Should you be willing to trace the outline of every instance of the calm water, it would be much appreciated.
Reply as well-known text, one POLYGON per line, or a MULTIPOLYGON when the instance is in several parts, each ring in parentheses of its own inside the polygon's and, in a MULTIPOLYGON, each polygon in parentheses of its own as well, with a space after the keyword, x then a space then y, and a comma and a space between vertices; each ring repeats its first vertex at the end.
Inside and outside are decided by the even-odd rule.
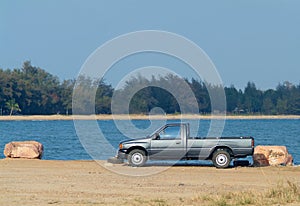
MULTIPOLYGON (((35 140, 41 142, 44 146, 44 154, 43 159, 75 160, 82 159, 92 159, 90 155, 84 150, 76 133, 73 121, 0 121, 0 158, 4 158, 3 151, 5 144, 11 141, 35 140)), ((295 164, 300 164, 300 120, 227 120, 225 126, 222 136, 254 136, 256 145, 285 145, 293 156, 295 160, 295 164)), ((106 138, 114 148, 117 148, 119 141, 128 138, 119 131, 112 120, 101 121, 97 121, 103 133, 106 138)), ((210 124, 210 120, 201 120, 200 125, 200 131, 197 136, 206 136, 210 124)), ((136 120, 132 122, 140 129, 149 127, 150 122, 146 120, 136 120)), ((97 159, 104 159, 115 154, 115 150, 113 149, 108 153, 98 153, 97 159)), ((135 132, 131 134, 133 138, 146 136, 148 134, 135 132)), ((93 148, 96 150, 105 150, 105 148, 93 148)), ((185 122, 193 123, 194 121, 185 120, 185 122)), ((84 122, 88 124, 89 120, 84 122)), ((85 131, 88 133, 91 131, 85 131)))

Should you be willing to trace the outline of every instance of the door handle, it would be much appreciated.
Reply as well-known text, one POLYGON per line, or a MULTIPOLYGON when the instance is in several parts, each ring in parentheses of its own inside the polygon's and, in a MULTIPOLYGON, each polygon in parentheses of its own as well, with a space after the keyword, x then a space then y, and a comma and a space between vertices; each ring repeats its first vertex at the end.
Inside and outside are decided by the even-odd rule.
POLYGON ((176 142, 176 144, 181 144, 181 142, 176 142))

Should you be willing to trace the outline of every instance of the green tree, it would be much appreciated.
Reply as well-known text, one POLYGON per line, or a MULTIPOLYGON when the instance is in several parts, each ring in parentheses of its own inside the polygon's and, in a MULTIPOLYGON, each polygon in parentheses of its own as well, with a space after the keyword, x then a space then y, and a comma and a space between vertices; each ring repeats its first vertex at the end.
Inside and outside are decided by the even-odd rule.
POLYGON ((287 110, 288 106, 287 108, 287 102, 288 104, 287 100, 285 100, 280 98, 277 100, 276 111, 277 109, 277 114, 286 114, 287 110))
POLYGON ((6 102, 6 104, 7 108, 11 111, 9 113, 10 117, 12 115, 14 111, 18 112, 22 111, 21 110, 18 103, 15 102, 15 99, 13 99, 6 102))
POLYGON ((63 110, 64 110, 66 115, 68 115, 72 113, 72 94, 75 83, 75 80, 64 80, 61 85, 59 91, 60 102, 62 109, 63 110))
POLYGON ((293 85, 289 90, 290 95, 289 95, 287 107, 287 113, 292 114, 300 115, 300 92, 299 85, 297 89, 297 87, 293 85))
POLYGON ((250 113, 259 113, 261 112, 262 104, 262 91, 258 90, 253 82, 248 82, 244 92, 244 106, 247 112, 250 113))
POLYGON ((239 108, 240 101, 239 94, 238 90, 232 85, 228 88, 229 87, 225 87, 225 91, 227 104, 227 111, 229 112, 233 112, 237 109, 239 108))
POLYGON ((263 92, 263 101, 262 110, 263 114, 271 115, 272 114, 276 114, 276 107, 278 96, 277 92, 276 91, 272 89, 269 89, 263 92))
POLYGON ((78 77, 75 84, 72 98, 73 104, 74 105, 76 110, 76 114, 92 114, 95 112, 95 108, 93 107, 95 100, 95 95, 97 88, 97 84, 96 86, 94 80, 89 77, 83 75, 78 77))
MULTIPOLYGON (((25 61, 20 69, 6 70, 0 69, 0 114, 13 114, 15 111, 25 115, 44 114, 55 114, 57 113, 72 114, 72 100, 77 101, 77 112, 84 114, 91 114, 95 112, 98 114, 107 114, 111 113, 112 95, 118 96, 114 112, 121 113, 127 112, 128 108, 124 108, 123 102, 130 102, 129 109, 131 113, 149 113, 153 108, 158 107, 162 108, 166 113, 175 113, 184 111, 188 113, 201 113, 203 114, 211 112, 211 94, 217 100, 221 90, 225 90, 227 105, 226 111, 230 113, 234 112, 247 111, 248 113, 265 114, 300 114, 300 84, 296 86, 287 81, 281 83, 274 89, 269 89, 265 91, 257 89, 253 82, 248 82, 244 90, 237 90, 233 85, 224 88, 219 85, 211 85, 207 83, 193 79, 190 81, 171 74, 150 79, 143 78, 141 75, 133 78, 125 83, 123 88, 116 90, 110 85, 102 81, 97 81, 88 77, 80 76, 75 85, 75 80, 64 80, 61 83, 57 77, 38 67, 32 65, 30 61, 25 61), (74 89, 78 98, 73 99, 74 89), (193 95, 188 94, 191 88, 193 95), (186 104, 179 104, 178 100, 185 103, 186 104), (92 108, 93 104, 94 100, 96 108, 92 108), (196 104, 195 102, 192 96, 196 97, 196 104), (12 106, 17 103, 19 106, 12 106), (94 92, 95 95, 89 95, 94 92), (171 94, 176 94, 176 97, 171 94)), ((215 106, 214 110, 223 109, 216 106, 215 106)))
POLYGON ((267 97, 268 98, 264 98, 263 100, 262 111, 264 114, 269 114, 267 115, 274 114, 274 105, 271 99, 267 97))
POLYGON ((98 83, 98 85, 96 93, 95 107, 96 114, 111 114, 111 99, 114 91, 111 85, 106 84, 103 79, 98 83))
POLYGON ((193 79, 192 80, 189 84, 197 100, 199 109, 199 113, 206 114, 204 113, 208 113, 211 111, 211 107, 209 94, 205 85, 203 82, 193 79))

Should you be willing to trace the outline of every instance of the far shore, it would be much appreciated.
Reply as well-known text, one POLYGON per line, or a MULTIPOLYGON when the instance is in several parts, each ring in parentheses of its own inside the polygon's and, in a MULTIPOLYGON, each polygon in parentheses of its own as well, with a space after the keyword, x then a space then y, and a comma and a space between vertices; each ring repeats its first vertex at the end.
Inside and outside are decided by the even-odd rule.
POLYGON ((4 120, 8 121, 13 120, 30 120, 28 121, 37 120, 114 120, 112 119, 119 120, 129 120, 127 119, 135 120, 139 120, 158 119, 156 120, 165 119, 203 119, 207 120, 214 119, 238 119, 236 120, 243 119, 250 119, 248 120, 255 119, 300 119, 300 115, 228 115, 224 116, 220 115, 196 115, 192 114, 178 115, 140 115, 125 115, 121 114, 115 115, 104 115, 98 115, 20 115, 4 116, 0 116, 0 120, 4 120))

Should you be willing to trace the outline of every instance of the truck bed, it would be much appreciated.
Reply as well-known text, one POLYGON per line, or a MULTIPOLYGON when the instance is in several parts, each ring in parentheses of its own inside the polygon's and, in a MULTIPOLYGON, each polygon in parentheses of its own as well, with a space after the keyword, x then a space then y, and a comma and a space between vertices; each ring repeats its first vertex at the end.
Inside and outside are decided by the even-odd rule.
POLYGON ((243 136, 239 137, 190 137, 187 139, 236 139, 234 140, 239 139, 253 139, 253 137, 247 136, 245 137, 243 136))

